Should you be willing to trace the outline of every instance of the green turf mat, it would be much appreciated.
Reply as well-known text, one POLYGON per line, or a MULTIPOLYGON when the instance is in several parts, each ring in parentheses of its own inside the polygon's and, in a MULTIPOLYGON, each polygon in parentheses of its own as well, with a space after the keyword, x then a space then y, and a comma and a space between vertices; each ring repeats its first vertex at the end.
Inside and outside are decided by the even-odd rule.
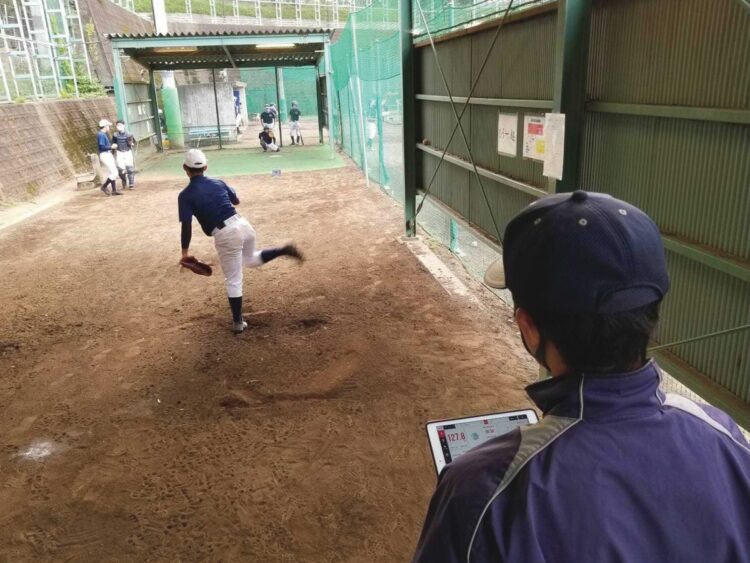
MULTIPOLYGON (((343 159, 337 154, 331 154, 330 147, 317 145, 308 147, 287 147, 276 153, 263 153, 259 147, 205 151, 208 161, 208 174, 212 176, 229 176, 263 174, 269 174, 274 170, 279 170, 283 173, 338 168, 345 166, 343 159)), ((143 169, 144 174, 184 176, 182 168, 184 151, 170 151, 145 163, 143 169)))

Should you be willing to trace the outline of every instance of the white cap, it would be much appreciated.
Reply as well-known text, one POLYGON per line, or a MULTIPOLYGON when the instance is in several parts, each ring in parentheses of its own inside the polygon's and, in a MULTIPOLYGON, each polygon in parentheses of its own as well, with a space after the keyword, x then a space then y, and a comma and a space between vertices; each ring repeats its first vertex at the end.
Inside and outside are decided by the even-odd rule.
POLYGON ((106 119, 101 119, 99 122, 99 127, 101 128, 112 125, 111 124, 111 122, 110 122, 106 119))
POLYGON ((187 167, 192 168, 202 168, 207 166, 207 159, 205 155, 201 150, 197 149, 190 149, 185 155, 184 163, 187 167))

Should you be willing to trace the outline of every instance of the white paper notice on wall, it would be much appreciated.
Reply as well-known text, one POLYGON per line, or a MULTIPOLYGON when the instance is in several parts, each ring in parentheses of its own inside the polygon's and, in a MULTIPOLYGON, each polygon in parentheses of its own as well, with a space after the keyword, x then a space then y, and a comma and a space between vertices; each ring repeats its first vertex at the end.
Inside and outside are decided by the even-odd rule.
POLYGON ((544 127, 545 135, 545 148, 543 172, 544 176, 551 177, 562 181, 563 171, 564 147, 565 123, 565 114, 557 113, 549 113, 545 115, 545 123, 544 127))
POLYGON ((543 161, 545 152, 545 136, 544 134, 545 116, 524 115, 523 157, 543 161))
POLYGON ((497 153, 514 157, 518 155, 517 145, 517 136, 518 114, 514 113, 509 114, 500 112, 498 116, 498 126, 497 153))

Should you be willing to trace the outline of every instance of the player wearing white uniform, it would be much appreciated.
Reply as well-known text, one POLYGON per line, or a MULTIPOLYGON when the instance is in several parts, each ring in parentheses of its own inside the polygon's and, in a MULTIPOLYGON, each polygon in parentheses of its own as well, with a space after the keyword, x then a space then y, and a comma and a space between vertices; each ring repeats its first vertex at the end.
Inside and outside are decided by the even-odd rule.
POLYGON ((97 142, 100 162, 107 172, 107 178, 101 188, 105 195, 122 195, 122 193, 117 191, 115 182, 118 175, 118 171, 112 151, 112 147, 108 133, 111 123, 105 119, 99 120, 99 130, 97 134, 97 142), (111 184, 111 194, 108 188, 111 184))
POLYGON ((292 243, 279 248, 256 250, 256 232, 246 219, 237 214, 235 207, 240 202, 235 191, 223 181, 209 178, 204 175, 207 168, 207 159, 203 152, 197 149, 192 149, 186 153, 183 168, 190 179, 188 186, 181 191, 178 198, 179 219, 182 225, 181 242, 183 258, 187 257, 192 234, 192 217, 195 216, 207 236, 213 236, 221 267, 226 279, 226 288, 233 319, 233 332, 242 333, 248 325, 242 317, 243 267, 258 267, 280 256, 290 257, 302 262, 303 256, 292 243))

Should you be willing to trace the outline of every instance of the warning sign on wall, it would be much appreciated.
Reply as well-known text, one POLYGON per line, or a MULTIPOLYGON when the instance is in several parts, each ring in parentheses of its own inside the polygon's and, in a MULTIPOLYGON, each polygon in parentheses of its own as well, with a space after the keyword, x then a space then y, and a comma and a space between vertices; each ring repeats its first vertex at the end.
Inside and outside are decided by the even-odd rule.
POLYGON ((545 149, 545 137, 544 133, 545 127, 545 120, 544 116, 524 115, 523 157, 537 160, 544 161, 545 149))

